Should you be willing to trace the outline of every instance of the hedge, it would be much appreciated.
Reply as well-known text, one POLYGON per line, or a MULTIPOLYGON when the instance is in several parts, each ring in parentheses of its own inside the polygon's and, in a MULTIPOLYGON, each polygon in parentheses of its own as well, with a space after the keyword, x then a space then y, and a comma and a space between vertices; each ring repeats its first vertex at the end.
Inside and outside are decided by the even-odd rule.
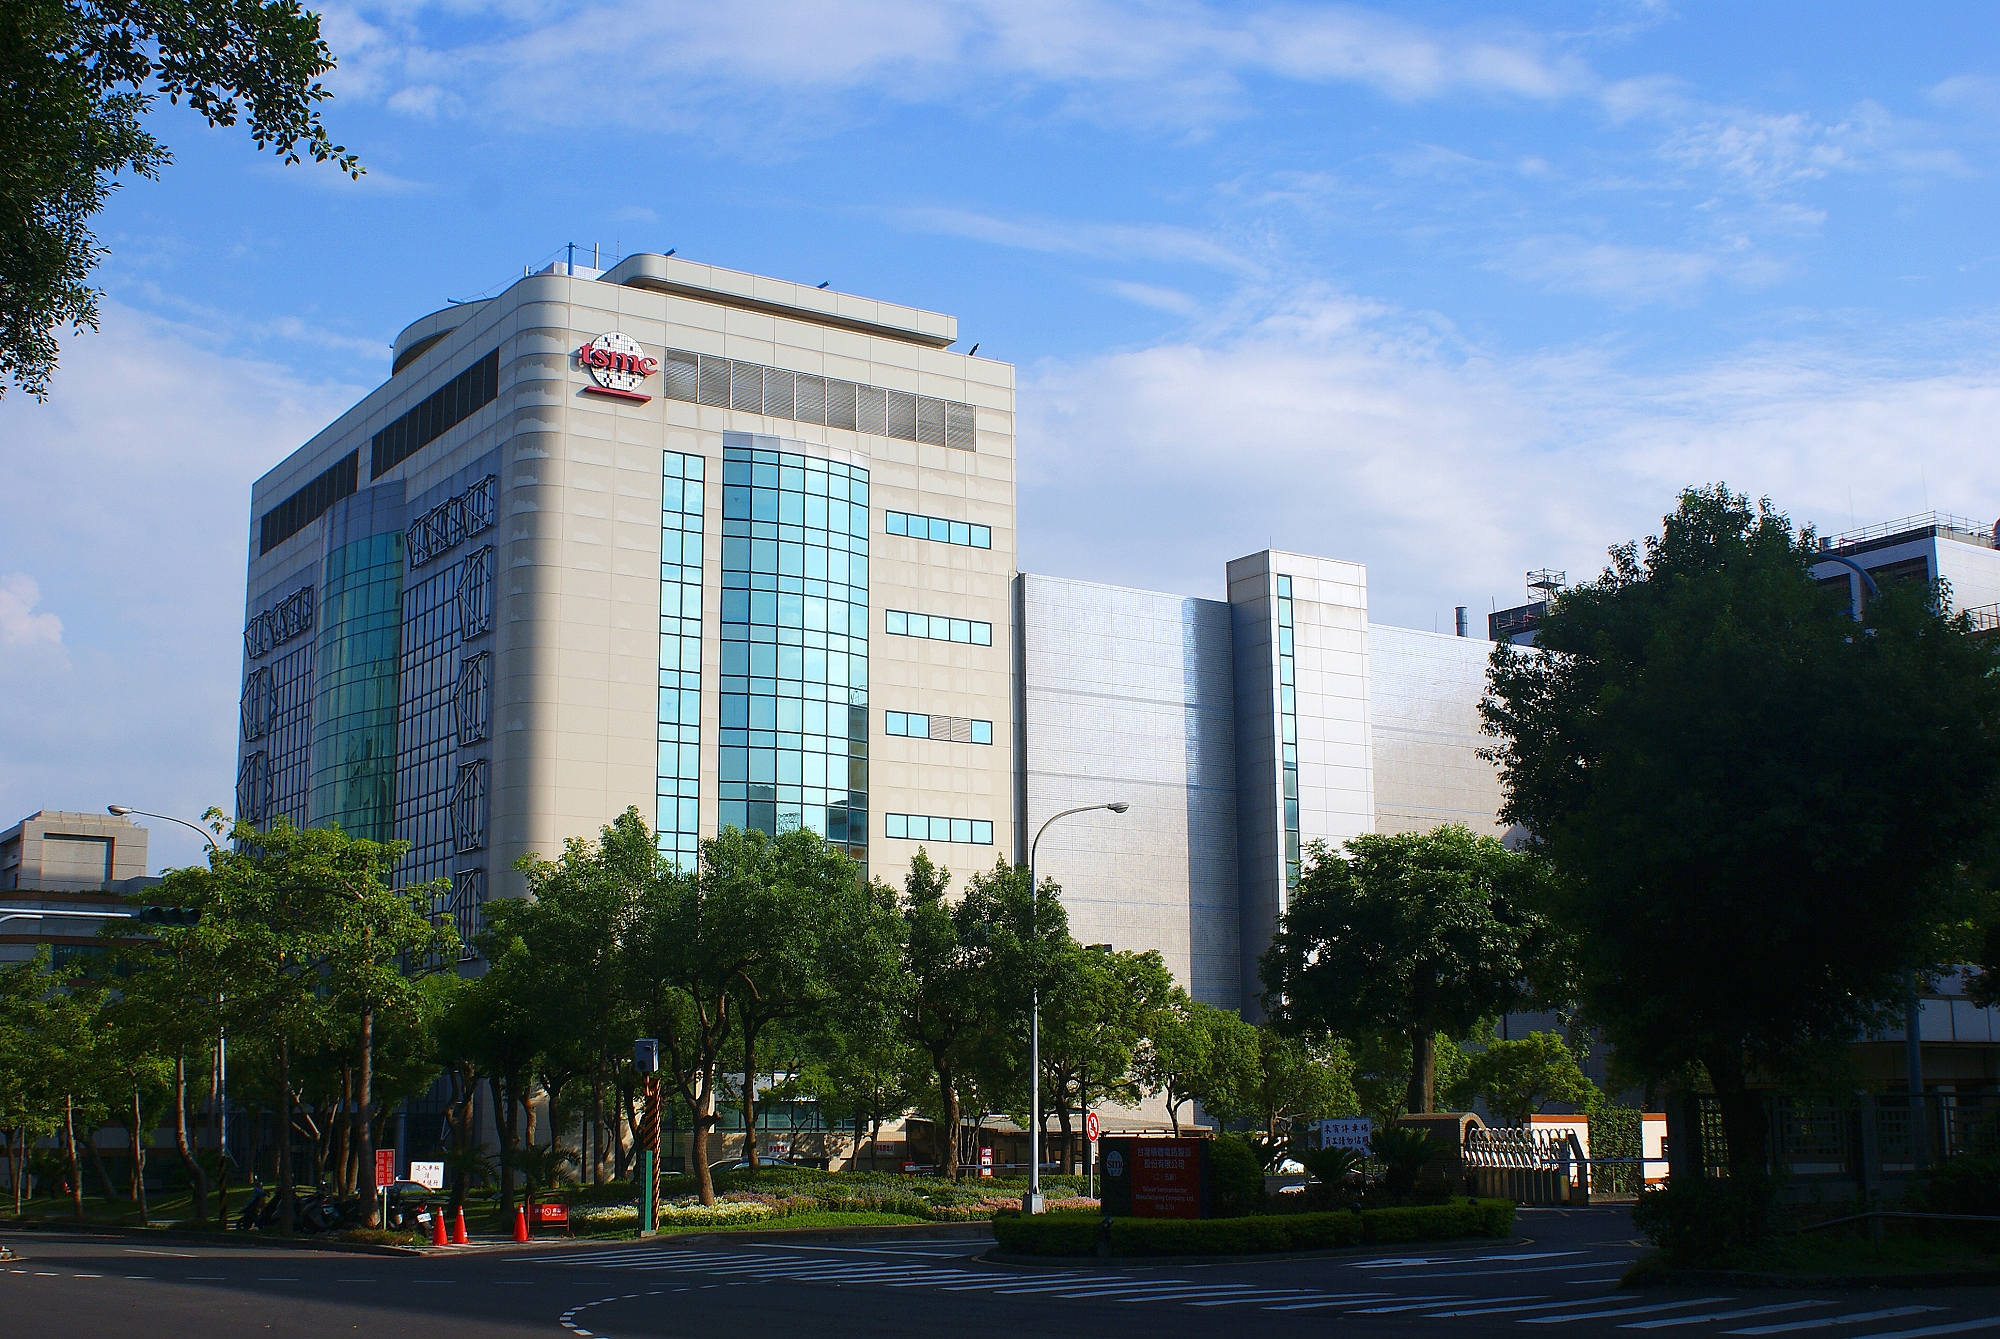
MULTIPOLYGON (((1375 1245, 1472 1237, 1503 1238, 1512 1235, 1514 1204, 1506 1200, 1456 1200, 1446 1204, 1354 1212, 1342 1211, 1200 1220, 1112 1218, 1109 1247, 1113 1256, 1229 1255, 1321 1250, 1358 1245, 1375 1245)), ((999 1248, 1009 1253, 1056 1256, 1095 1255, 1103 1218, 1092 1211, 1035 1216, 1005 1215, 993 1220, 999 1248)))

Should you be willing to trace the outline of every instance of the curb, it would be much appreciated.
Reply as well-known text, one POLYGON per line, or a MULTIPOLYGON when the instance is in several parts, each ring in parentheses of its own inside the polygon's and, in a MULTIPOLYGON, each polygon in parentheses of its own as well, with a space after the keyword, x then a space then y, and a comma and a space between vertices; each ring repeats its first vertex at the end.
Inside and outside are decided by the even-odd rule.
POLYGON ((1733 1288, 1842 1289, 1856 1290, 1965 1287, 1988 1287, 2000 1285, 2000 1270, 1866 1275, 1791 1275, 1727 1270, 1666 1270, 1621 1282, 1621 1290, 1673 1287, 1702 1288, 1720 1287, 1733 1288))
POLYGON ((323 1240, 311 1237, 282 1238, 255 1233, 192 1231, 86 1223, 76 1224, 38 1222, 0 1224, 0 1230, 24 1234, 97 1236, 117 1239, 185 1242, 234 1247, 238 1246, 278 1250, 314 1250, 338 1253, 414 1257, 432 1253, 423 1249, 383 1244, 323 1240))
POLYGON ((1203 1265, 1305 1261, 1380 1254, 1400 1246, 1412 1247, 1435 1246, 1464 1249, 1513 1247, 1534 1244, 1534 1238, 1515 1237, 1507 1239, 1482 1238, 1473 1243, 1463 1238, 1437 1242, 1408 1242, 1337 1248, 1316 1251, 1177 1256, 1068 1256, 1028 1255, 1004 1252, 997 1247, 979 1256, 981 1260, 996 1263, 1069 1269, 1078 1264, 1180 1267, 1203 1265))
POLYGON ((960 1223, 921 1224, 752 1230, 662 1233, 643 1240, 655 1243, 670 1242, 701 1242, 707 1244, 726 1241, 817 1242, 905 1240, 949 1240, 990 1238, 992 1233, 990 1220, 960 1223))

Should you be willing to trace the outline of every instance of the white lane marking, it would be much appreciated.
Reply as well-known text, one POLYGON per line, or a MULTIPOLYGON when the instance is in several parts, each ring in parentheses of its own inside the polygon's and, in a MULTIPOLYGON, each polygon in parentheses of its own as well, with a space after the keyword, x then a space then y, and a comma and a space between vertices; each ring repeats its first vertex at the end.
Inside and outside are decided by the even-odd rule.
POLYGON ((1597 1301, 1579 1301, 1574 1304, 1579 1307, 1599 1308, 1564 1315, 1523 1318, 1520 1323, 1540 1324, 1604 1318, 1647 1313, 1693 1306, 1717 1304, 1736 1300, 1726 1296, 1715 1296, 1605 1310, 1600 1308, 1619 1299, 1608 1298, 1597 1301))
MULTIPOLYGON (((1145 1281, 1137 1281, 1123 1275, 1105 1275, 1094 1277, 1074 1278, 1057 1282, 1028 1286, 1004 1286, 991 1289, 995 1295, 1024 1295, 1046 1292, 1061 1292, 1065 1290, 1091 1286, 1129 1284, 1135 1287, 1149 1287, 1188 1284, 1191 1280, 1160 1279, 1145 1281)), ((945 1291, 964 1290, 959 1288, 950 1288, 945 1291)))
POLYGON ((1477 1277, 1515 1277, 1520 1275, 1603 1267, 1603 1261, 1586 1261, 1566 1265, 1544 1266, 1512 1270, 1454 1271, 1398 1275, 1392 1281, 1402 1281, 1420 1279, 1477 1277))
POLYGON ((150 1280, 153 1276, 123 1276, 127 1280, 150 1280))
POLYGON ((176 1258, 199 1258, 193 1253, 182 1253, 136 1248, 122 1248, 128 1253, 155 1256, 168 1256, 176 1258))
MULTIPOLYGON (((1212 1307, 1251 1303, 1261 1303, 1272 1299, 1264 1296, 1248 1296, 1244 1297, 1190 1302, 1191 1306, 1212 1307)), ((1306 1290, 1298 1290, 1299 1296, 1290 1300, 1327 1300, 1326 1295, 1306 1290)), ((1376 1299, 1385 1298, 1393 1294, 1369 1294, 1364 1297, 1376 1299)), ((1357 1300, 1352 1297, 1342 1299, 1338 1298, 1330 1300, 1357 1300)))
POLYGON ((1563 1300, 1434 1312, 1426 1315, 1424 1319, 1456 1318, 1555 1309, 1577 1305, 1574 1298, 1563 1300))
MULTIPOLYGON (((1353 1299, 1344 1299, 1332 1301, 1316 1301, 1269 1306, 1262 1309, 1273 1311, 1287 1311, 1349 1305, 1353 1299)), ((1461 1299, 1463 1294, 1444 1294, 1432 1296, 1423 1300, 1431 1303, 1461 1299)), ((1394 1296, 1387 1294, 1383 1296, 1394 1296)))
POLYGON ((1127 1303, 1167 1300, 1180 1300, 1196 1305, 1195 1298, 1219 1298, 1226 1301, 1241 1302, 1264 1300, 1297 1300, 1310 1295, 1306 1290, 1292 1289, 1244 1288, 1234 1286, 1175 1290, 1169 1292, 1118 1299, 1127 1303))
POLYGON ((1947 1308, 1936 1306, 1912 1305, 1874 1311, 1819 1318, 1732 1330, 1724 1333, 1742 1335, 1764 1335, 1838 1326, 1940 1311, 1947 1308))
POLYGON ((76 1278, 90 1278, 92 1279, 104 1277, 102 1275, 96 1274, 77 1274, 72 1276, 76 1278))
POLYGON ((1128 1276, 1120 1275, 1064 1275, 1042 1276, 1057 1280, 1030 1287, 1018 1287, 1022 1275, 990 1275, 987 1282, 946 1286, 942 1291, 959 1291, 993 1289, 1011 1289, 1015 1291, 1030 1292, 1047 1291, 1089 1283, 1117 1281, 1128 1276))
POLYGON ((1923 1336, 1950 1334, 2000 1327, 2000 1315, 1968 1321, 1913 1329, 1880 1332, 1860 1337, 1857 1339, 1919 1339, 1923 1336))
POLYGON ((1166 1280, 1150 1282, 1089 1288, 1081 1291, 1059 1292, 1055 1296, 1067 1300, 1111 1296, 1128 1293, 1153 1292, 1163 1287, 1186 1286, 1192 1281, 1184 1280, 1166 1280))
POLYGON ((1354 1268, 1405 1268, 1440 1264, 1488 1261, 1522 1261, 1572 1256, 1585 1253, 1579 1250, 1514 1253, 1473 1256, 1459 1255, 1444 1257, 1401 1257, 1349 1262, 1354 1268))
POLYGON ((1624 1323, 1619 1328, 1651 1329, 1742 1318, 1759 1315, 1771 1314, 1817 1306, 1836 1305, 1833 1300, 1806 1300, 1796 1302, 1767 1304, 1763 1306, 1746 1308, 1731 1312, 1709 1313, 1688 1317, 1677 1317, 1624 1323))
MULTIPOLYGON (((1418 1310, 1431 1310, 1436 1306, 1435 1300, 1410 1304, 1404 1304, 1368 1307, 1351 1310, 1346 1314, 1387 1314, 1418 1310)), ((1481 1299, 1490 1302, 1506 1302, 1530 1300, 1544 1297, 1547 1295, 1516 1295, 1481 1299)))
POLYGON ((823 1246, 809 1245, 792 1245, 782 1248, 791 1251, 845 1252, 850 1253, 873 1253, 921 1256, 941 1258, 964 1258, 978 1253, 969 1251, 909 1250, 899 1250, 879 1245, 862 1247, 823 1246))

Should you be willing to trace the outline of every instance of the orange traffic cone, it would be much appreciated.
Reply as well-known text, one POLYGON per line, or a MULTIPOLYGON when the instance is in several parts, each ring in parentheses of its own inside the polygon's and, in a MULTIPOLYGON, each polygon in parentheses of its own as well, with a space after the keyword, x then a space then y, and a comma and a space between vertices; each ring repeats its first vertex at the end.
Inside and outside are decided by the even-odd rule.
POLYGON ((517 1206, 513 1235, 513 1240, 517 1242, 526 1242, 530 1240, 529 1228, 524 1206, 517 1206))
POLYGON ((447 1245, 447 1238, 443 1207, 438 1206, 430 1210, 432 1234, 432 1245, 437 1246, 447 1245))
POLYGON ((456 1211, 451 1230, 451 1244, 460 1245, 469 1244, 469 1237, 467 1231, 462 1207, 456 1211))

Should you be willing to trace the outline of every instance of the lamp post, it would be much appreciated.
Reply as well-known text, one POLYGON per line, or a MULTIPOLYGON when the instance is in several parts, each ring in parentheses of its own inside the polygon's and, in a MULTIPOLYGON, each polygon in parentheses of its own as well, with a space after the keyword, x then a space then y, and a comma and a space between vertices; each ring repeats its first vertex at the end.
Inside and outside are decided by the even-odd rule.
MULTIPOLYGON (((1030 1116, 1030 1183, 1023 1209, 1028 1214, 1044 1213, 1044 1199, 1041 1188, 1041 1137, 1039 1091, 1039 963, 1037 975, 1032 984, 1030 1080, 1031 1103, 1030 1116)), ((1036 870, 1036 857, 1039 841, 1050 825, 1064 817, 1102 809, 1123 815, 1130 804, 1119 801, 1080 806, 1060 811, 1043 822, 1037 830, 1030 847, 1030 884, 1031 938, 1039 949, 1038 920, 1038 884, 1036 870)))
MULTIPOLYGON (((226 1024, 218 1029, 217 1070, 217 1121, 218 1167, 228 1158, 227 1143, 227 1057, 226 1024)), ((193 823, 173 816, 138 810, 130 806, 113 804, 105 807, 112 816, 124 817, 138 815, 176 823, 195 831, 206 844, 210 853, 218 852, 220 848, 208 831, 193 823)), ((222 1184, 217 1188, 225 1225, 227 1221, 227 1189, 225 1172, 222 1184)))

